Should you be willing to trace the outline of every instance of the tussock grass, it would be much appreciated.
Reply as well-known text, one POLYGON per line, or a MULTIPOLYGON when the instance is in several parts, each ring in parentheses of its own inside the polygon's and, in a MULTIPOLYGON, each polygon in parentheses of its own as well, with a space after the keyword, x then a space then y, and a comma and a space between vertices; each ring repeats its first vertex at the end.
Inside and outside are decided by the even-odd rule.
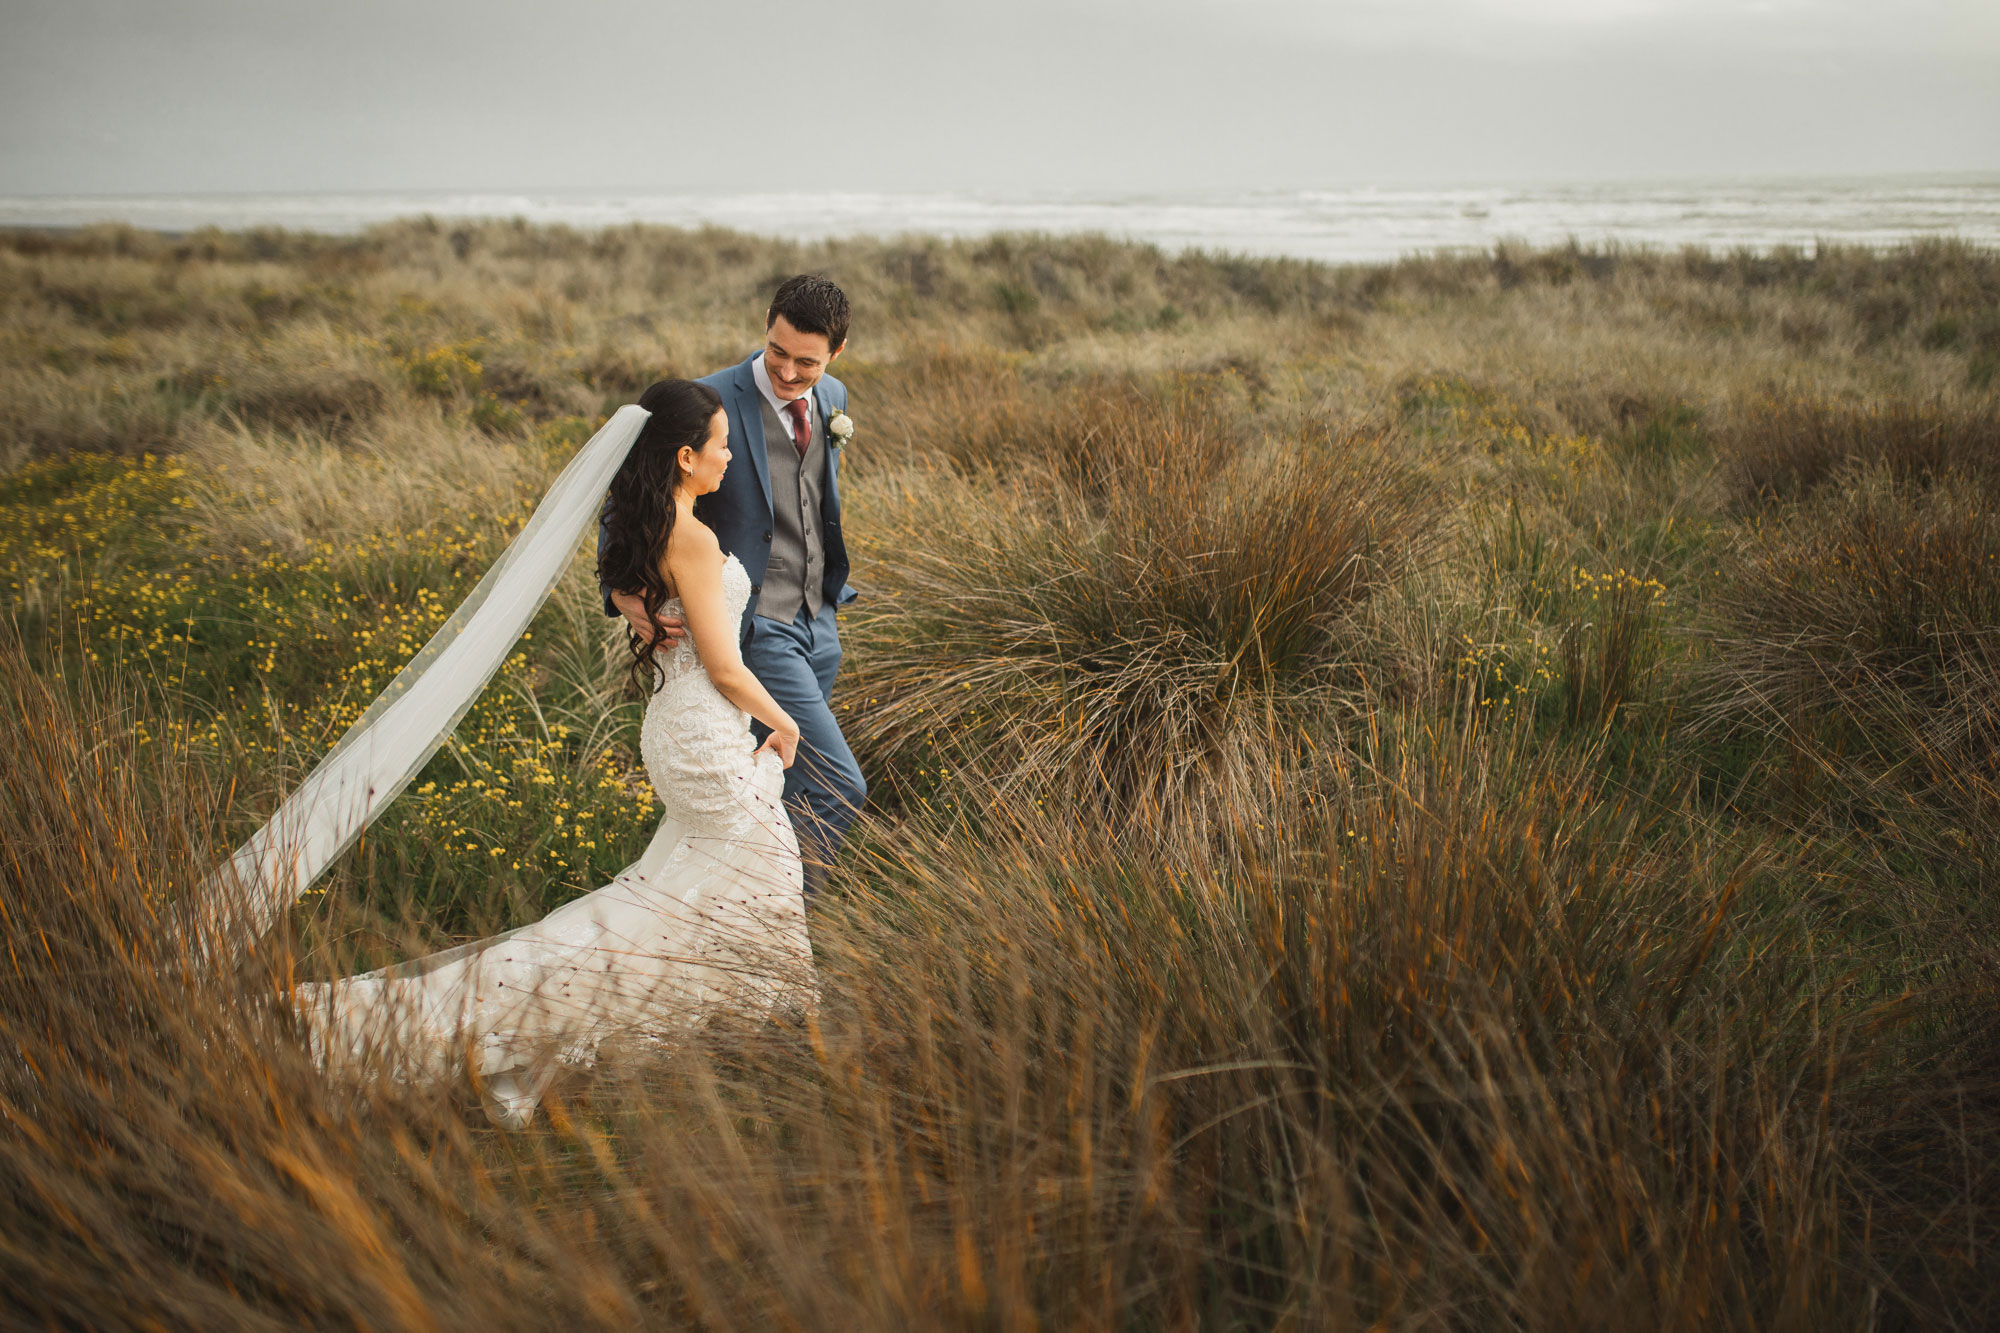
POLYGON ((139 700, 108 673, 86 677, 81 699, 28 674, 13 644, 0 660, 6 686, 5 869, 0 922, 11 956, 3 987, 7 1055, 0 1081, 9 1131, 0 1142, 0 1176, 14 1240, 1 1258, 10 1320, 61 1325, 251 1327, 310 1317, 408 1327, 433 1324, 447 1299, 500 1318, 523 1293, 496 1252, 475 1241, 476 1218, 491 1206, 440 1181, 440 1162, 466 1154, 469 1139, 448 1120, 373 1115, 335 1101, 287 1031, 278 1006, 289 963, 284 947, 226 948, 204 962, 170 926, 170 910, 218 853, 212 834, 221 796, 183 756, 137 742, 127 719, 139 700), (455 1297, 450 1289, 476 1272, 486 1280, 455 1297))
POLYGON ((1992 1073, 1995 605, 1990 396, 2000 258, 1962 245, 1750 255, 1515 248, 1350 270, 1049 237, 788 243, 717 233, 414 221, 350 237, 101 230, 0 240, 0 572, 8 595, 0 907, 0 1189, 20 1223, 0 1253, 7 1317, 31 1325, 929 1327, 1983 1327, 1994 1289, 2000 1109, 1992 1073), (627 863, 655 819, 585 556, 432 766, 278 934, 228 967, 196 967, 162 913, 331 741, 452 606, 602 415, 650 380, 741 360, 774 280, 807 267, 836 276, 860 312, 844 375, 859 428, 841 473, 858 587, 837 701, 878 797, 813 921, 825 998, 814 1015, 714 1022, 670 1052, 625 1049, 566 1079, 527 1132, 487 1130, 466 1088, 331 1083, 311 1071, 282 1003, 291 980, 384 963, 533 919, 627 863))
POLYGON ((1940 873, 1966 885, 1985 881, 2000 828, 2000 520, 1983 490, 1962 483, 1920 488, 1880 466, 1803 510, 1771 517, 1746 545, 1745 560, 1720 604, 1731 625, 1710 674, 1707 720, 1743 734, 1762 736, 1785 760, 1789 781, 1781 786, 1809 823, 1824 828, 1830 801, 1836 818, 1859 819, 1878 845, 1918 855, 1910 870, 1921 878, 1940 873))
POLYGON ((1241 788, 1275 760, 1270 746, 1296 747, 1301 726, 1360 683, 1353 613, 1399 569, 1422 558, 1439 517, 1395 444, 1379 435, 1346 434, 1250 447, 1221 427, 1210 394, 1186 385, 1168 403, 1134 411, 1118 399, 1084 442, 1011 470, 999 503, 981 483, 925 481, 931 500, 869 539, 882 571, 878 605, 854 616, 858 660, 856 734, 891 759, 922 756, 940 740, 988 780, 1005 785, 1015 773, 1061 769, 1104 784, 1116 802, 1206 803, 1213 789, 1241 788))
POLYGON ((1968 762, 1994 763, 2000 705, 2000 636, 2000 519, 1983 495, 1963 490, 1913 492, 1878 474, 1808 514, 1768 521, 1728 604, 1742 625, 1757 624, 1760 635, 1738 639, 1731 659, 1744 677, 1744 690, 1788 718, 1835 711, 1848 715, 1861 735, 1880 733, 1897 714, 1921 722, 1932 747, 1968 762))
POLYGON ((1731 422, 1722 445, 1734 488, 1743 502, 1798 499, 1833 481, 1844 470, 1859 468, 1884 471, 1898 478, 1929 483, 1962 473, 1992 486, 2000 477, 2000 405, 1991 396, 1963 403, 1892 400, 1869 403, 1831 402, 1805 397, 1770 399, 1750 406, 1731 422))
POLYGON ((1766 1325, 1851 1301, 1900 1256, 1864 1246, 1867 1186, 1837 1169, 1866 1099, 1869 1043, 1825 1014, 1835 994, 1815 969, 1767 965, 1808 922, 1761 894, 1759 860, 1664 821, 1657 803, 1606 798, 1577 762, 1561 777, 1514 736, 1384 737, 1339 801, 1284 791, 1225 859, 1160 825, 1109 830, 1091 809, 1007 802, 984 837, 946 820, 908 824, 841 871, 843 888, 819 923, 826 1002, 804 1026, 719 1023, 667 1059, 631 1052, 558 1089, 546 1121, 521 1136, 471 1129, 449 1093, 334 1088, 309 1072, 277 1009, 292 963, 282 940, 225 968, 192 968, 148 906, 205 859, 210 793, 100 742, 104 722, 44 688, 10 656, 10 847, 7 917, 10 1124, 0 1171, 40 1244, 7 1251, 10 1298, 29 1317, 254 1323, 298 1314, 396 1324, 693 1321, 722 1328, 833 1320, 848 1328, 1009 1322, 1428 1322, 1446 1308, 1480 1324, 1766 1325), (80 859, 98 871, 98 892, 78 894, 61 873, 80 859), (192 794, 165 822, 152 781, 192 794))

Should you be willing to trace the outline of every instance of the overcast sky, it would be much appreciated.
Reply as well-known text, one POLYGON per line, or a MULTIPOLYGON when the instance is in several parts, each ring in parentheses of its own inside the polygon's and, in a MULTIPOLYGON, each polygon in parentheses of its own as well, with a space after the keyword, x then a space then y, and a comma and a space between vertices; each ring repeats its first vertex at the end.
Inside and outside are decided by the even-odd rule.
POLYGON ((566 0, 0 0, 0 194, 237 191, 628 188, 1148 191, 1911 171, 2000 171, 2000 0, 1005 0, 976 4, 944 0, 566 0))

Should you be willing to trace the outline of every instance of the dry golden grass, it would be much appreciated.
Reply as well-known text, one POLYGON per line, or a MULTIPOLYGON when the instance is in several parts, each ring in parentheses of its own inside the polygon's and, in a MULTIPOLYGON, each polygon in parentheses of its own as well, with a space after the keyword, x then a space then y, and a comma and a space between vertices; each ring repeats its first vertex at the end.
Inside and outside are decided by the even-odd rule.
MULTIPOLYGON (((1066 440, 1024 431, 1020 457, 988 457, 972 479, 911 472, 904 483, 913 497, 866 531, 875 559, 874 596, 851 615, 856 664, 853 731, 897 771, 949 765, 999 789, 1067 774, 1077 793, 1116 805, 1168 806, 1193 819, 1229 796, 1253 803, 1275 764, 1366 682, 1355 612, 1408 565, 1425 559, 1440 515, 1401 443, 1387 435, 1319 429, 1253 443, 1212 384, 1181 381, 1158 403, 1104 394, 1095 423, 1066 440)), ((1092 420, 1074 404, 1070 421, 1092 420)))
POLYGON ((1905 481, 1935 482, 1957 474, 1989 478, 2000 472, 2000 402, 1991 396, 1962 405, 1913 402, 1903 399, 1855 403, 1799 396, 1752 405, 1740 414, 1722 445, 1735 489, 1743 504, 1799 498, 1835 480, 1844 468, 1878 469, 1905 481))
POLYGON ((693 1322, 716 1328, 1367 1322, 1680 1327, 1812 1323, 1883 1276, 1898 1250, 1861 1241, 1872 1199, 1866 1164, 1883 1018, 1798 952, 1807 917, 1760 894, 1760 859, 1598 787, 1582 755, 1560 776, 1517 735, 1387 738, 1342 799, 1278 790, 1223 860, 1169 826, 1005 800, 976 839, 963 823, 915 820, 841 870, 842 890, 816 922, 827 1002, 809 1024, 718 1025, 668 1059, 635 1056, 558 1089, 545 1121, 521 1136, 480 1129, 452 1090, 343 1093, 314 1075, 277 1013, 292 957, 280 939, 224 968, 195 967, 149 905, 204 864, 211 794, 155 750, 115 744, 10 656, 7 904, 8 1119, 0 1177, 17 1219, 4 1260, 16 1313, 35 1321, 247 1327, 300 1318, 399 1327, 693 1322))
POLYGON ((0 813, 0 1186, 5 1319, 30 1326, 1847 1328, 1984 1327, 1994 1298, 2000 1191, 1989 849, 1998 843, 1992 436, 2000 257, 1957 245, 1761 256, 1511 249, 1358 270, 1161 252, 1086 238, 785 244, 720 233, 411 222, 350 238, 94 231, 0 242, 0 567, 9 583, 0 813), (336 1087, 313 1072, 280 1003, 289 983, 520 923, 622 866, 647 830, 634 728, 581 562, 447 751, 289 924, 231 967, 197 967, 162 916, 444 615, 601 415, 659 375, 701 373, 747 355, 769 287, 800 268, 837 277, 858 309, 846 378, 859 428, 841 474, 859 587, 839 702, 878 797, 813 920, 826 1000, 812 1020, 717 1021, 669 1056, 626 1051, 563 1083, 530 1131, 488 1130, 466 1088, 336 1087))

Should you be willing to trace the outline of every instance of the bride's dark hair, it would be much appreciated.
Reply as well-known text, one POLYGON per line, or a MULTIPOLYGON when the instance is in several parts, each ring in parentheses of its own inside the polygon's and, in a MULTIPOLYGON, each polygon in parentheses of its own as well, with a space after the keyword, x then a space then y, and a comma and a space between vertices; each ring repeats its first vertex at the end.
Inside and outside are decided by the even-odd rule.
MULTIPOLYGON (((604 514, 605 541, 601 547, 597 573, 603 587, 641 596, 649 619, 671 598, 662 567, 676 516, 675 493, 684 476, 677 457, 682 446, 690 446, 698 453, 704 450, 714 414, 722 409, 721 397, 711 387, 688 380, 666 380, 651 385, 637 402, 651 414, 611 484, 604 514)), ((660 677, 654 661, 656 639, 645 643, 628 626, 628 644, 634 659, 629 668, 634 683, 645 694, 658 687, 660 677)))

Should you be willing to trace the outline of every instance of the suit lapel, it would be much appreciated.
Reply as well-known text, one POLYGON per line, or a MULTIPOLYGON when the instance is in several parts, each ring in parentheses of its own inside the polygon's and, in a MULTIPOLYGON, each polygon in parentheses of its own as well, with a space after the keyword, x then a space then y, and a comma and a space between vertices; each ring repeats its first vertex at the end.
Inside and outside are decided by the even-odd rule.
POLYGON ((752 367, 754 356, 740 366, 736 378, 737 414, 743 425, 745 441, 761 490, 767 512, 775 513, 763 423, 763 398, 756 384, 752 367))
POLYGON ((831 415, 820 395, 820 387, 816 384, 811 392, 813 397, 815 413, 815 427, 826 462, 826 481, 825 506, 835 512, 838 508, 838 498, 836 474, 838 452, 826 424, 831 415))

